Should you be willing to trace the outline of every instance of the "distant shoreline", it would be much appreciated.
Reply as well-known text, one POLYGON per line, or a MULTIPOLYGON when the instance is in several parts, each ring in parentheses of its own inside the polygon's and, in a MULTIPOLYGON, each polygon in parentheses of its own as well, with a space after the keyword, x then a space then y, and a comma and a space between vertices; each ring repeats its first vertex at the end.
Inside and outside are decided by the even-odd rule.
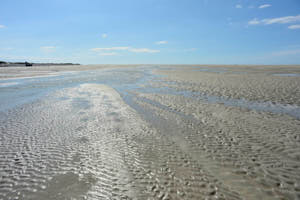
POLYGON ((79 65, 81 64, 75 63, 39 63, 23 62, 10 62, 0 61, 0 67, 24 67, 41 66, 53 66, 70 65, 79 65))

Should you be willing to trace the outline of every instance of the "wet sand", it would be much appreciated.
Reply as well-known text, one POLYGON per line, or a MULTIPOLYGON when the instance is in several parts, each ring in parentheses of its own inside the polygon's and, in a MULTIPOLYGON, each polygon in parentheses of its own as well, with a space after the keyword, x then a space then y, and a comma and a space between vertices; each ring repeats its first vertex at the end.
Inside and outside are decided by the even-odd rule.
POLYGON ((37 65, 29 67, 0 67, 0 80, 3 79, 24 78, 37 77, 48 76, 52 75, 55 76, 63 72, 76 72, 85 71, 96 70, 121 68, 136 67, 141 65, 110 65, 106 64, 108 65, 66 65, 58 66, 60 65, 39 66, 37 65))
POLYGON ((6 79, 12 76, 2 75, 0 91, 1 98, 0 119, 0 199, 300 199, 300 122, 299 103, 300 66, 163 66, 89 66, 82 71, 79 66, 60 68, 56 66, 49 70, 36 68, 34 73, 5 69, 5 74, 14 74, 14 79, 6 79), (30 77, 37 74, 53 76, 22 79, 16 77, 30 77), (15 99, 21 97, 23 101, 8 102, 8 94, 15 99), (70 71, 77 73, 64 73, 70 71))
POLYGON ((300 105, 300 81, 299 77, 300 73, 300 66, 220 66, 198 67, 182 66, 184 67, 177 67, 162 69, 158 70, 158 73, 164 75, 169 75, 164 80, 176 81, 179 83, 175 87, 185 90, 200 91, 206 94, 218 96, 222 96, 227 98, 244 99, 255 101, 268 101, 285 104, 292 104, 300 105))

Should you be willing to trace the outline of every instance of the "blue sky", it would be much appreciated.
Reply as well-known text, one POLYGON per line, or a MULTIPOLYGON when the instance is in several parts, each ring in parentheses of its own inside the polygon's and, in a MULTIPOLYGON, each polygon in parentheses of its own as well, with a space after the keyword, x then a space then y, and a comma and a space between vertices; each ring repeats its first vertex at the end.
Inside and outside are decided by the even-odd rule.
POLYGON ((300 0, 294 0, 104 0, 0 0, 0 60, 15 61, 52 62, 75 62, 85 64, 107 63, 116 64, 156 63, 161 64, 300 64, 300 0))

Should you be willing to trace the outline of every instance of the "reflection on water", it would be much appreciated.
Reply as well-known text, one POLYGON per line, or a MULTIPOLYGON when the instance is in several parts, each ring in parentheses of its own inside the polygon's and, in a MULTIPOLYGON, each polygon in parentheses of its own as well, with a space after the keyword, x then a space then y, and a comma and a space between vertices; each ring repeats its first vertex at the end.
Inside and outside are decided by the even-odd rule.
POLYGON ((228 72, 228 69, 224 68, 218 68, 220 67, 216 68, 206 67, 199 66, 201 67, 197 67, 194 69, 192 70, 195 71, 210 72, 219 73, 223 73, 228 72))
POLYGON ((300 107, 295 105, 286 105, 278 103, 268 102, 249 101, 245 99, 231 99, 218 96, 208 95, 203 94, 198 92, 183 91, 179 91, 168 89, 169 93, 174 94, 181 95, 186 97, 195 98, 206 101, 206 102, 211 103, 219 103, 223 104, 227 106, 236 106, 253 110, 271 112, 277 114, 285 114, 289 115, 298 119, 300 119, 300 107))
MULTIPOLYGON (((300 120, 300 110, 299 106, 293 105, 285 105, 277 103, 267 102, 248 101, 244 99, 230 99, 218 96, 208 95, 197 92, 175 90, 167 87, 156 88, 149 86, 149 81, 160 78, 160 76, 152 74, 152 71, 158 67, 154 66, 152 67, 129 68, 123 69, 110 69, 89 71, 77 72, 64 72, 55 76, 29 78, 25 79, 24 78, 9 80, 0 80, 0 111, 6 110, 25 103, 28 103, 61 88, 73 87, 83 83, 90 83, 105 84, 114 88, 124 96, 129 95, 128 92, 138 90, 145 93, 158 93, 178 95, 182 95, 187 97, 191 97, 211 103, 221 103, 230 106, 235 106, 242 107, 259 111, 265 111, 277 114, 287 114, 300 120)), ((195 70, 221 73, 226 71, 226 69, 219 69, 200 67, 195 70)), ((295 77, 300 75, 300 74, 273 74, 277 76, 290 76, 295 77)))
POLYGON ((288 77, 300 77, 300 74, 296 73, 283 73, 281 74, 272 74, 275 76, 288 77))
POLYGON ((0 87, 8 87, 19 84, 18 82, 5 82, 1 83, 0 81, 0 87))

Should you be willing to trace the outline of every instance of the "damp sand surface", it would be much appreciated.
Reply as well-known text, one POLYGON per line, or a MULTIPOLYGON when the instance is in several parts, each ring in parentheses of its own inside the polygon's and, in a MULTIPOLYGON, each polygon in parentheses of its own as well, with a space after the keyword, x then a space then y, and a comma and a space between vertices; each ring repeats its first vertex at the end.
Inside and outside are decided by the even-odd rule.
POLYGON ((0 199, 240 199, 300 199, 300 161, 299 80, 298 76, 281 76, 273 74, 297 74, 300 70, 297 66, 130 66, 92 65, 94 66, 71 66, 28 69, 4 69, 0 82, 0 199))

